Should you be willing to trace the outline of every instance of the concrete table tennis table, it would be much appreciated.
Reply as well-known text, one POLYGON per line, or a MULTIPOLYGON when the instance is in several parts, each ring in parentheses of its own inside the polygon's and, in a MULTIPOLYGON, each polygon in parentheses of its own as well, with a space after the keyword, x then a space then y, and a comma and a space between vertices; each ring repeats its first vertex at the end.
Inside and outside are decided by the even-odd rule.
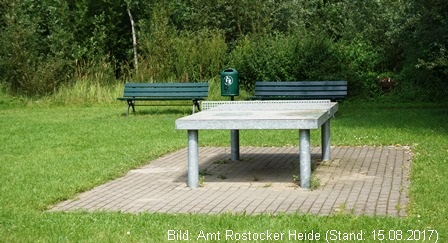
POLYGON ((177 130, 188 130, 188 178, 187 185, 191 188, 199 188, 199 157, 198 130, 231 130, 231 160, 239 160, 239 130, 255 130, 259 129, 280 130, 294 129, 299 130, 300 176, 300 186, 304 189, 310 189, 311 183, 310 129, 317 129, 321 128, 322 146, 322 160, 330 160, 330 118, 338 111, 338 103, 325 100, 315 100, 311 101, 205 101, 202 103, 203 111, 176 120, 175 125, 177 130))

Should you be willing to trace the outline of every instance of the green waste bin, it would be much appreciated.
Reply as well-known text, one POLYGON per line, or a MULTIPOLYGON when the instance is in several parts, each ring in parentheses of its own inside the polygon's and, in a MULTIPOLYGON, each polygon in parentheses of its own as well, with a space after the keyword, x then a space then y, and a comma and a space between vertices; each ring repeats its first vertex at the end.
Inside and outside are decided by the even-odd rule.
POLYGON ((221 95, 224 96, 239 96, 239 79, 237 70, 230 68, 226 69, 221 72, 221 95))

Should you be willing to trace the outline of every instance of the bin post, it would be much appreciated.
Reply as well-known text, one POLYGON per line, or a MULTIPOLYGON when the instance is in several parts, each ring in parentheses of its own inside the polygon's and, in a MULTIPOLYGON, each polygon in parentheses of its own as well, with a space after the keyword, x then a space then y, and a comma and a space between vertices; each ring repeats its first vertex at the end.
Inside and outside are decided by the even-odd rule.
MULTIPOLYGON (((233 101, 235 96, 239 96, 239 76, 236 70, 232 68, 227 68, 229 69, 224 69, 221 73, 221 96, 230 96, 230 100, 233 101)), ((230 130, 231 153, 231 161, 238 161, 240 156, 239 139, 239 130, 230 130)))

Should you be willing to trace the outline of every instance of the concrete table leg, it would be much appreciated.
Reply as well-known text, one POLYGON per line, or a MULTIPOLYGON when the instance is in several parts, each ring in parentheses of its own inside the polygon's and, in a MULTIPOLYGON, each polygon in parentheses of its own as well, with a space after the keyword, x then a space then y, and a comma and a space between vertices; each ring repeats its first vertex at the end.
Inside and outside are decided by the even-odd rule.
POLYGON ((188 130, 188 181, 187 183, 188 187, 193 188, 198 188, 199 186, 199 158, 198 137, 198 130, 188 130))
POLYGON ((330 136, 330 119, 329 119, 321 126, 322 154, 322 159, 323 161, 330 160, 331 158, 330 136))
POLYGON ((239 137, 239 130, 231 130, 231 160, 234 161, 238 161, 240 158, 240 154, 239 137))
POLYGON ((310 189, 311 187, 311 155, 310 150, 311 152, 310 145, 310 130, 308 129, 302 129, 304 130, 299 130, 299 139, 300 145, 299 143, 300 151, 300 178, 301 188, 304 189, 310 189))

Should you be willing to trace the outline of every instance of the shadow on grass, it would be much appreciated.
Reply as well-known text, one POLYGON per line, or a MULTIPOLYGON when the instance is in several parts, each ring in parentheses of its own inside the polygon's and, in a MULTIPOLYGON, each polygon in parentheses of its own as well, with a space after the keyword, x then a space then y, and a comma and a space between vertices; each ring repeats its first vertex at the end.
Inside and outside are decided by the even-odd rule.
MULTIPOLYGON (((135 112, 133 112, 131 107, 129 112, 129 116, 134 116, 165 115, 169 115, 184 116, 192 114, 192 110, 191 106, 187 107, 186 105, 179 106, 173 105, 162 105, 156 104, 158 105, 152 105, 136 106, 135 108, 135 112)), ((126 109, 123 109, 123 113, 121 113, 121 116, 126 117, 126 109)))
POLYGON ((336 115, 336 122, 340 125, 351 129, 353 128, 357 128, 368 131, 371 130, 376 130, 379 132, 393 133, 394 129, 398 131, 403 130, 410 131, 421 135, 431 133, 444 134, 448 134, 448 124, 446 121, 448 118, 448 107, 442 106, 429 106, 399 107, 393 106, 365 107, 341 106, 340 111, 342 111, 336 115))

